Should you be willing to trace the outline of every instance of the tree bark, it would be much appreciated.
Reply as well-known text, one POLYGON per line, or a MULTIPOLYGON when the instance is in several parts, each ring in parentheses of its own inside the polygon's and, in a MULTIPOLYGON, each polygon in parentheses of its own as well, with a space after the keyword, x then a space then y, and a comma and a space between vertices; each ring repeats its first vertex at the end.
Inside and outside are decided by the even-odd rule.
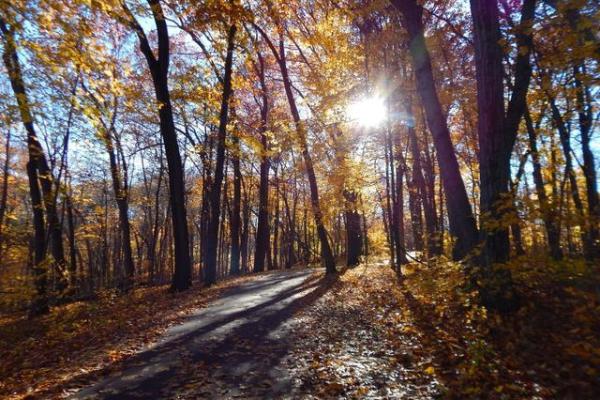
POLYGON ((182 291, 188 289, 191 285, 191 274, 192 268, 189 251, 189 243, 185 196, 184 173, 173 117, 173 113, 168 85, 169 53, 169 37, 167 23, 159 0, 148 0, 157 30, 158 42, 158 58, 154 55, 143 29, 123 2, 123 8, 130 20, 131 27, 138 37, 141 51, 147 60, 151 74, 159 107, 160 130, 164 145, 169 176, 170 201, 173 233, 175 264, 171 287, 171 291, 182 291))
POLYGON ((230 275, 237 275, 240 271, 240 259, 241 215, 241 183, 242 177, 240 167, 240 156, 239 137, 235 136, 232 139, 233 143, 232 156, 233 171, 234 175, 233 182, 233 199, 231 219, 230 223, 231 239, 230 273, 230 275))
POLYGON ((392 0, 392 4, 401 12, 409 37, 409 48, 418 91, 425 109, 427 123, 432 135, 439 160, 442 183, 446 193, 452 193, 452 196, 446 196, 447 207, 451 233, 457 239, 453 250, 453 258, 458 259, 463 258, 474 248, 478 241, 478 233, 476 224, 461 175, 446 121, 446 117, 441 107, 435 86, 430 57, 425 43, 423 22, 422 21, 423 7, 417 4, 416 0, 392 0))
POLYGON ((223 90, 218 131, 215 168, 214 176, 210 193, 210 213, 206 243, 207 241, 206 249, 205 266, 206 270, 205 281, 206 285, 211 285, 215 283, 217 278, 217 254, 220 214, 220 205, 225 154, 225 144, 227 133, 229 102, 232 92, 232 85, 231 81, 234 46, 234 40, 237 28, 233 25, 228 29, 227 50, 225 64, 225 71, 223 79, 223 90))
POLYGON ((35 280, 36 293, 30 307, 30 316, 37 316, 49 313, 47 288, 48 272, 46 254, 46 237, 42 199, 36 165, 30 158, 27 164, 27 169, 33 213, 34 237, 34 261, 33 269, 35 280))
POLYGON ((349 189, 345 189, 343 192, 345 203, 346 231, 346 265, 350 267, 358 265, 360 262, 360 256, 362 255, 363 243, 363 239, 361 223, 361 216, 358 210, 358 193, 349 189))
POLYGON ((529 60, 532 44, 532 39, 529 27, 533 20, 535 8, 535 0, 527 0, 523 1, 520 30, 516 35, 518 51, 515 64, 513 92, 505 115, 504 108, 504 71, 502 62, 503 54, 500 42, 499 10, 496 0, 470 0, 474 31, 475 60, 477 83, 478 126, 479 147, 481 234, 483 245, 481 257, 481 286, 480 293, 484 304, 495 308, 508 310, 514 306, 515 302, 510 273, 507 269, 492 269, 494 264, 508 262, 510 253, 510 246, 508 226, 505 222, 507 204, 510 200, 509 184, 510 174, 510 161, 520 121, 525 110, 527 92, 531 75, 531 68, 529 60))
POLYGON ((270 159, 268 155, 268 150, 269 146, 267 133, 268 129, 268 117, 269 109, 268 94, 265 79, 265 71, 264 60, 261 54, 258 54, 259 66, 259 78, 261 86, 261 95, 262 103, 260 106, 261 116, 260 137, 261 145, 259 195, 258 225, 256 235, 254 265, 253 269, 255 273, 264 271, 266 253, 268 248, 269 236, 269 220, 268 209, 269 179, 270 159))
MULTIPOLYGON (((27 133, 27 141, 29 157, 31 168, 36 167, 35 179, 38 183, 30 184, 30 190, 35 187, 41 187, 41 195, 42 205, 38 207, 45 210, 49 233, 50 250, 53 258, 53 266, 58 278, 58 288, 61 292, 68 287, 65 274, 66 264, 62 239, 62 227, 58 217, 55 200, 55 192, 53 188, 53 176, 48 164, 45 153, 38 139, 35 129, 29 100, 22 74, 15 41, 12 29, 0 17, 0 28, 4 41, 3 59, 19 110, 22 122, 27 133)), ((48 243, 44 240, 44 248, 48 243)), ((33 176, 28 170, 28 176, 33 176)), ((36 232, 35 237, 39 237, 36 232)))
POLYGON ((330 245, 327 231, 324 224, 322 211, 320 205, 319 194, 313 162, 308 146, 305 125, 301 119, 297 107, 292 89, 292 85, 289 77, 283 40, 280 40, 279 47, 279 53, 264 31, 257 27, 260 33, 264 38, 276 59, 279 65, 289 106, 295 125, 297 137, 299 141, 309 183, 312 210, 314 216, 317 233, 321 248, 321 257, 327 274, 332 274, 336 273, 335 260, 330 245))
POLYGON ((585 65, 574 67, 574 71, 576 94, 576 102, 577 106, 583 163, 582 168, 585 179, 587 200, 588 200, 588 237, 586 241, 587 245, 585 251, 586 258, 590 261, 600 258, 600 202, 597 185, 597 176, 594 157, 590 144, 593 119, 590 90, 580 79, 579 74, 586 74, 585 65))
POLYGON ((5 159, 3 169, 2 191, 0 195, 0 259, 2 258, 4 239, 3 232, 6 210, 7 206, 8 192, 8 186, 10 163, 11 137, 11 133, 9 129, 6 136, 5 151, 5 159))

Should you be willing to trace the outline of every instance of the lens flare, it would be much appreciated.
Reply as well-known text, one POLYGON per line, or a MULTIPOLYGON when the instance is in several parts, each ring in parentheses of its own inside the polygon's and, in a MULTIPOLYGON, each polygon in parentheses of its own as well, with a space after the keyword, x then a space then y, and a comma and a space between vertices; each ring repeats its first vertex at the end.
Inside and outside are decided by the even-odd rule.
POLYGON ((363 127, 372 128, 379 126, 386 118, 386 112, 384 100, 378 97, 372 97, 368 98, 364 98, 348 105, 346 112, 347 117, 352 121, 356 122, 363 127))

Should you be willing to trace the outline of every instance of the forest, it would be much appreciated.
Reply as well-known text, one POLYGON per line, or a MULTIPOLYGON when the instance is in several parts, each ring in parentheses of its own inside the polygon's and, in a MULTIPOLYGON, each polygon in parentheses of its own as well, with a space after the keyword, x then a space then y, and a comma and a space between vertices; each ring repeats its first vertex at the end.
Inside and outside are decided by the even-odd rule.
POLYGON ((0 0, 0 398, 151 399, 291 399, 600 399, 600 199, 597 161, 600 154, 600 4, 589 0, 0 0))

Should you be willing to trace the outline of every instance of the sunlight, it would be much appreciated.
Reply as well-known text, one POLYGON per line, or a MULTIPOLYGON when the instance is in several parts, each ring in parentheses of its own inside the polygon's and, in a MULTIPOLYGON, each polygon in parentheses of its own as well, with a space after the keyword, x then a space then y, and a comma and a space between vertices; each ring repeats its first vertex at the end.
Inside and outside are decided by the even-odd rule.
POLYGON ((351 121, 355 121, 363 127, 372 128, 379 126, 386 118, 385 105, 384 100, 379 97, 368 97, 350 104, 349 105, 346 110, 346 114, 351 121))

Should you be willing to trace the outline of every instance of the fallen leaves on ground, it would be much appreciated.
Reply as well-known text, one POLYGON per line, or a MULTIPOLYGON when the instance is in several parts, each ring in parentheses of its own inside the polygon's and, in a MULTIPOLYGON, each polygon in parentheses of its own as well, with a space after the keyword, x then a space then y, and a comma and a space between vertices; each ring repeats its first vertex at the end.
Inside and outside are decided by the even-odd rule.
POLYGON ((257 276, 244 276, 225 280, 208 289, 197 286, 183 293, 170 294, 166 285, 146 288, 139 288, 125 296, 109 291, 99 293, 97 300, 76 302, 54 308, 49 315, 31 320, 24 315, 14 315, 0 320, 0 397, 22 398, 27 397, 31 398, 59 390, 62 383, 76 379, 84 380, 97 372, 108 373, 113 368, 117 368, 116 363, 137 352, 160 336, 166 328, 181 321, 193 310, 203 306, 216 297, 225 289, 257 276))
POLYGON ((509 315, 497 314, 477 305, 476 293, 467 289, 462 265, 442 259, 432 263, 407 265, 401 282, 387 265, 368 263, 347 271, 332 290, 312 307, 303 310, 299 317, 305 325, 295 342, 302 344, 296 350, 297 359, 303 359, 306 371, 301 373, 305 392, 328 398, 389 398, 510 399, 533 398, 600 399, 600 300, 598 278, 566 265, 551 265, 545 259, 514 262, 513 275, 521 306, 517 312, 509 315))
MULTIPOLYGON (((411 398, 488 399, 555 398, 600 399, 600 312, 597 275, 590 275, 588 269, 576 266, 544 264, 542 260, 516 263, 512 268, 516 289, 521 301, 521 309, 510 315, 497 314, 477 305, 476 293, 466 289, 462 265, 441 259, 434 262, 406 265, 401 281, 385 262, 373 260, 332 278, 315 274, 304 282, 287 306, 273 313, 251 317, 225 337, 207 338, 203 357, 181 354, 177 369, 158 395, 182 398, 240 398, 249 399, 289 397, 311 399, 411 398), (232 368, 242 368, 241 375, 231 375, 232 368)), ((32 322, 24 319, 8 320, 0 322, 0 334, 11 342, 0 344, 2 359, 2 394, 50 393, 68 379, 72 385, 78 375, 108 374, 120 368, 122 360, 156 338, 169 325, 179 322, 193 309, 202 306, 219 294, 221 288, 237 284, 240 279, 228 281, 217 288, 197 289, 175 296, 166 294, 164 288, 141 289, 130 295, 121 297, 106 296, 95 302, 71 304, 56 310, 49 316, 32 322)))

